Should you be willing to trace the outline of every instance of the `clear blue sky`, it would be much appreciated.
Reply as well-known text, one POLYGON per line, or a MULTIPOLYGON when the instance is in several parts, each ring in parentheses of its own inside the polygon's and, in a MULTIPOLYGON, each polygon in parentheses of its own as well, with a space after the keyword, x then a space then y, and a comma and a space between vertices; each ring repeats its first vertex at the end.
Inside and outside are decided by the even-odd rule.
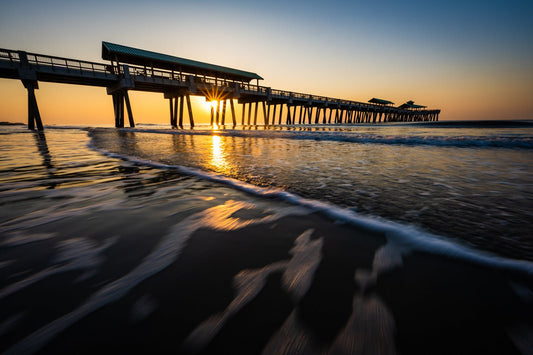
MULTIPOLYGON (((374 97, 386 98, 398 104, 411 99, 418 103, 442 109, 441 119, 480 119, 533 118, 533 0, 489 1, 303 1, 155 1, 35 1, 1 2, 0 7, 0 47, 99 61, 102 40, 108 41, 256 72, 266 79, 263 84, 277 88, 364 101, 374 97)), ((9 97, 13 83, 0 79, 1 121, 8 115, 19 114, 9 97)), ((39 95, 46 95, 47 86, 42 86, 39 95)), ((103 92, 101 100, 110 100, 103 92)))

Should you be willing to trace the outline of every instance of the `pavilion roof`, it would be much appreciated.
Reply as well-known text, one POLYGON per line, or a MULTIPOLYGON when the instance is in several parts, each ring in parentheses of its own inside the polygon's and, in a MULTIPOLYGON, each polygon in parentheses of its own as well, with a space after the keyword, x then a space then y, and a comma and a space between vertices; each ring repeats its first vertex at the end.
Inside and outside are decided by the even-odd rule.
POLYGON ((121 45, 107 42, 102 42, 102 58, 106 60, 112 60, 124 63, 177 71, 185 73, 214 77, 238 81, 248 82, 254 79, 262 80, 263 78, 255 73, 188 59, 121 45))

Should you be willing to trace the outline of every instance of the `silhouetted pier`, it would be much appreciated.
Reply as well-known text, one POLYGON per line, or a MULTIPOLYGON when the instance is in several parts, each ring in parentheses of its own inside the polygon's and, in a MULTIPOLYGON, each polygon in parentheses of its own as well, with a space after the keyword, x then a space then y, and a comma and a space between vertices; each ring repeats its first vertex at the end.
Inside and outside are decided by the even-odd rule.
POLYGON ((211 109, 211 125, 228 125, 226 118, 228 102, 230 107, 231 125, 235 126, 239 123, 235 111, 235 98, 242 107, 241 125, 345 124, 392 122, 437 121, 441 110, 429 110, 410 101, 396 108, 391 101, 374 98, 367 103, 274 89, 259 85, 260 76, 254 73, 115 44, 102 42, 102 58, 109 63, 99 63, 6 49, 0 49, 0 77, 21 80, 28 93, 28 128, 42 130, 43 126, 35 95, 39 81, 58 83, 105 87, 113 99, 115 127, 123 127, 126 114, 131 128, 135 126, 128 92, 132 90, 163 93, 169 104, 171 127, 183 127, 186 104, 190 126, 195 127, 190 95, 204 96, 208 101, 217 101, 217 107, 211 109), (258 122, 258 110, 261 105, 264 122, 258 122))

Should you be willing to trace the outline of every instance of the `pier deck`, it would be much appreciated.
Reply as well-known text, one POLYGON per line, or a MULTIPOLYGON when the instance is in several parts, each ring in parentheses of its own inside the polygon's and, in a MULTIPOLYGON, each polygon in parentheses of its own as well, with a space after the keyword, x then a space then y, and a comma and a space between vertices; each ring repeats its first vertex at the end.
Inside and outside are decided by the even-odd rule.
POLYGON ((234 69, 103 42, 101 56, 111 62, 101 63, 0 48, 0 77, 21 80, 28 92, 28 128, 42 130, 43 126, 34 92, 39 81, 57 83, 105 87, 114 100, 115 127, 124 127, 125 112, 127 112, 130 126, 135 126, 128 94, 130 90, 164 93, 164 98, 169 99, 171 127, 183 127, 184 106, 187 102, 190 126, 194 127, 190 95, 204 96, 208 101, 218 101, 217 109, 211 110, 211 124, 222 125, 228 124, 225 119, 228 100, 231 108, 231 125, 238 125, 233 100, 242 105, 241 125, 257 125, 258 107, 262 106, 264 125, 299 124, 346 124, 392 122, 437 121, 441 110, 429 109, 409 102, 396 108, 387 100, 373 99, 368 102, 361 102, 274 89, 258 84, 261 77, 254 73, 234 69), (257 84, 250 83, 255 79, 257 84))

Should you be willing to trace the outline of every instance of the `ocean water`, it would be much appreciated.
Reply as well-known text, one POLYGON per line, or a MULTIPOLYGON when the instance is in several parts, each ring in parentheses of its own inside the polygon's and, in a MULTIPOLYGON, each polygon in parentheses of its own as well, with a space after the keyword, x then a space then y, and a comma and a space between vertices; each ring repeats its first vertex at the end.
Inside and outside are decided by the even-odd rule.
POLYGON ((533 125, 527 122, 458 123, 259 128, 174 130, 143 124, 134 129, 48 127, 43 135, 18 126, 0 127, 0 351, 8 353, 49 353, 142 352, 275 354, 428 353, 531 353, 533 338, 533 239, 530 227, 533 213, 533 125))
POLYGON ((481 126, 451 124, 323 127, 318 128, 298 127, 287 130, 221 130, 215 133, 205 132, 190 133, 164 131, 169 134, 111 130, 90 132, 95 147, 124 157, 128 156, 169 166, 183 166, 211 172, 263 187, 281 189, 303 197, 326 202, 354 211, 363 216, 379 217, 416 226, 433 233, 457 240, 475 247, 509 257, 533 261, 533 238, 531 234, 531 223, 533 216, 533 125, 526 124, 481 126))

